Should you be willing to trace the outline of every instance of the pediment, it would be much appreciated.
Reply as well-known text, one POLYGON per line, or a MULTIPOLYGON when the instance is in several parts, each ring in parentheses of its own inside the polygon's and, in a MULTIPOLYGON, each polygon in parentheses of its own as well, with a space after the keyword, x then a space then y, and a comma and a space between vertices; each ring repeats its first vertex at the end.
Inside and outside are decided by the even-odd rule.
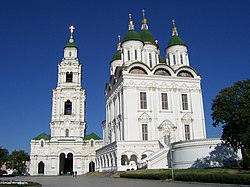
POLYGON ((139 115, 138 121, 143 122, 149 122, 153 119, 145 112, 143 114, 142 113, 140 117, 139 115))
POLYGON ((170 131, 172 128, 172 130, 176 128, 172 122, 168 120, 164 120, 158 127, 159 130, 166 130, 170 131))
POLYGON ((189 114, 185 114, 181 119, 182 122, 185 123, 190 123, 194 120, 192 118, 189 114))

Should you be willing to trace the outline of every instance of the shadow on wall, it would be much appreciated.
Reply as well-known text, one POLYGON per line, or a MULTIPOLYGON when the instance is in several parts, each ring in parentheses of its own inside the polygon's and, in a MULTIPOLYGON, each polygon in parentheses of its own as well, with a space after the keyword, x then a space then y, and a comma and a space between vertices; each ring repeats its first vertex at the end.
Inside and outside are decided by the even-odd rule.
POLYGON ((237 166, 238 155, 235 153, 233 149, 229 147, 224 144, 218 144, 213 151, 212 151, 208 154, 210 155, 203 158, 198 158, 191 167, 192 168, 201 168, 218 167, 228 167, 237 166))

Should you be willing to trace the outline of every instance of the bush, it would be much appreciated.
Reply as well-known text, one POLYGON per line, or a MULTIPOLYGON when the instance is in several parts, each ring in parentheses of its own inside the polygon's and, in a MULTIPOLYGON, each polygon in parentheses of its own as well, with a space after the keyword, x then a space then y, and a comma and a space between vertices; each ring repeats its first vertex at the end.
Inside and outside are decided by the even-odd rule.
POLYGON ((187 174, 189 173, 182 174, 184 173, 180 173, 175 175, 175 180, 180 181, 200 182, 215 183, 235 184, 250 184, 250 177, 249 175, 239 174, 230 174, 226 173, 214 174, 191 173, 187 174))
POLYGON ((141 173, 140 174, 134 173, 124 173, 119 175, 121 176, 119 177, 125 178, 129 178, 144 179, 160 180, 170 179, 171 177, 171 175, 167 173, 143 173, 145 174, 141 173))

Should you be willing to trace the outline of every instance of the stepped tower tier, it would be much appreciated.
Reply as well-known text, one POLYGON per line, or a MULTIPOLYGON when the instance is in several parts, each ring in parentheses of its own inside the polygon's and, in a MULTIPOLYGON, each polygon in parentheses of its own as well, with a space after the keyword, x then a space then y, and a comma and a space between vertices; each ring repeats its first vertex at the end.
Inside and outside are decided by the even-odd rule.
POLYGON ((75 28, 72 25, 70 28, 70 37, 64 48, 64 56, 62 60, 58 66, 58 81, 56 89, 53 90, 52 120, 50 124, 51 132, 51 137, 60 138, 71 138, 84 137, 86 121, 85 123, 85 102, 86 96, 85 89, 82 88, 81 85, 82 74, 81 65, 78 58, 78 49, 76 44, 74 41, 73 32, 75 28))

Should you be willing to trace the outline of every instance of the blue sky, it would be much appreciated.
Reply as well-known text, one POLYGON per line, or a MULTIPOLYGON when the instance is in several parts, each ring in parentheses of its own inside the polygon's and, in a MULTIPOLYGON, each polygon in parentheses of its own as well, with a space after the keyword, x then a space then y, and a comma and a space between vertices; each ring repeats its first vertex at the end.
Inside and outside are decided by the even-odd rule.
POLYGON ((165 55, 164 50, 171 35, 171 20, 175 18, 180 36, 189 48, 190 65, 202 75, 202 84, 207 133, 207 137, 221 137, 221 129, 212 127, 211 110, 212 101, 221 88, 230 86, 237 81, 249 78, 250 64, 249 48, 250 44, 250 11, 250 1, 244 0, 211 0, 207 1, 189 0, 170 1, 166 0, 144 0, 113 1, 94 0, 90 1, 64 0, 29 0, 23 1, 10 0, 1 2, 0 11, 0 35, 2 44, 0 48, 1 80, 1 87, 0 96, 1 100, 0 115, 0 146, 7 148, 10 152, 15 149, 23 149, 28 152, 30 151, 30 140, 42 132, 50 133, 49 125, 51 118, 52 89, 56 87, 57 81, 57 66, 63 56, 63 48, 69 37, 69 26, 73 24, 76 28, 74 36, 79 49, 79 56, 83 69, 82 85, 87 90, 87 101, 86 114, 88 127, 87 133, 94 132, 102 137, 101 121, 105 119, 105 107, 104 86, 109 77, 109 63, 116 50, 117 37, 119 33, 123 37, 127 31, 128 14, 131 13, 135 24, 135 30, 139 31, 142 16, 140 10, 145 9, 147 18, 149 22, 149 29, 160 43, 161 55, 165 55))

